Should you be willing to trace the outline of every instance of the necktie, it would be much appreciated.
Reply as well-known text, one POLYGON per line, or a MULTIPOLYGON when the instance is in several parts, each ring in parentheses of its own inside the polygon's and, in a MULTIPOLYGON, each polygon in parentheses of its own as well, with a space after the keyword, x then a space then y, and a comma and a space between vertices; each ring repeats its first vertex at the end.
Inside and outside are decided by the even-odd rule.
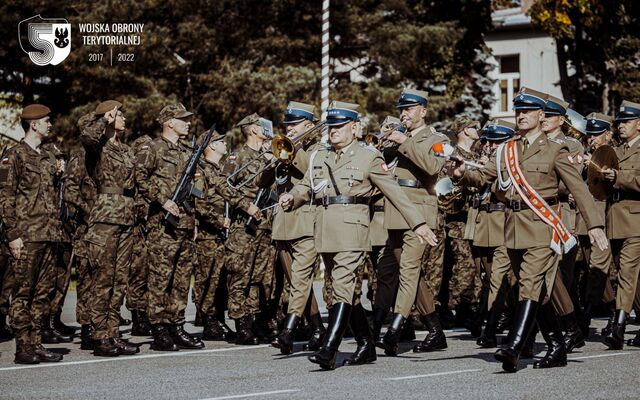
POLYGON ((335 162, 337 163, 340 159, 342 155, 342 150, 338 150, 336 151, 335 162))

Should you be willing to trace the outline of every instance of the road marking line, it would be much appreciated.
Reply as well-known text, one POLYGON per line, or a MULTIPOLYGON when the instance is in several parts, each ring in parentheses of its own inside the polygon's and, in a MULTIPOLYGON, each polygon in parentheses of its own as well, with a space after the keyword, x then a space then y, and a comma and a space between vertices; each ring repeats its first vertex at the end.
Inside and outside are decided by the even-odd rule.
POLYGON ((589 356, 575 357, 568 358, 568 360, 580 360, 598 358, 609 357, 632 354, 628 352, 623 352, 621 353, 615 353, 605 354, 595 355, 589 356))
POLYGON ((234 395, 219 397, 203 399, 201 400, 215 400, 234 399, 252 397, 263 396, 268 395, 281 394, 299 392, 299 389, 290 389, 288 390, 283 390, 263 392, 252 393, 239 395, 234 395))
POLYGON ((436 373, 421 375, 416 375, 400 377, 389 378, 385 378, 385 380, 389 380, 394 381, 402 380, 415 379, 429 377, 433 377, 447 375, 451 375, 464 373, 471 372, 477 372, 482 370, 480 369, 468 369, 466 370, 451 371, 445 372, 436 373))
POLYGON ((72 361, 68 362, 63 361, 59 363, 47 363, 32 365, 10 367, 0 368, 0 371, 6 371, 26 369, 36 368, 59 367, 107 362, 126 361, 130 360, 147 359, 165 357, 175 357, 192 355, 197 354, 234 351, 246 350, 271 347, 267 344, 266 344, 264 345, 224 348, 220 349, 211 349, 162 353, 160 354, 147 354, 136 356, 123 356, 112 358, 101 358, 93 360, 72 361))

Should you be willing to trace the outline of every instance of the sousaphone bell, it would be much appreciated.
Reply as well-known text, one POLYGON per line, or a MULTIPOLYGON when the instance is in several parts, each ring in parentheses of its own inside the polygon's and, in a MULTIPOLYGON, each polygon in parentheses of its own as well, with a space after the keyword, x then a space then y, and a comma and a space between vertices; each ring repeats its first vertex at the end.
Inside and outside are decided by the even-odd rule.
POLYGON ((609 194, 613 193, 613 183, 604 179, 604 175, 602 171, 605 169, 619 169, 619 161, 616 153, 612 146, 605 145, 597 148, 593 153, 587 168, 587 180, 589 190, 595 199, 602 201, 606 200, 609 194))

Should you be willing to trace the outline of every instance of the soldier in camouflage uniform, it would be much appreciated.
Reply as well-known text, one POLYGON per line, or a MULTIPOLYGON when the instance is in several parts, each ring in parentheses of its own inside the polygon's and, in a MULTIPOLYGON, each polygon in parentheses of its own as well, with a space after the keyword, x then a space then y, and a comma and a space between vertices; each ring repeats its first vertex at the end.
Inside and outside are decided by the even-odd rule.
POLYGON ((10 150, 0 161, 0 200, 9 248, 14 259, 13 270, 15 277, 15 283, 10 310, 11 325, 15 333, 16 345, 15 362, 21 364, 35 364, 43 361, 56 362, 62 359, 61 355, 49 352, 41 345, 41 326, 42 316, 49 314, 50 295, 54 278, 54 256, 55 242, 60 239, 60 222, 57 215, 55 185, 54 180, 62 173, 53 155, 40 148, 41 141, 49 135, 51 124, 48 116, 51 110, 44 105, 34 104, 24 108, 21 117, 26 134, 24 140, 10 150))
MULTIPOLYGON (((133 239, 131 265, 128 279, 126 300, 127 308, 131 311, 132 319, 132 323, 131 336, 148 336, 152 333, 147 313, 147 290, 148 268, 147 230, 146 225, 148 210, 148 204, 142 197, 138 191, 135 197, 136 218, 133 228, 133 239)), ((131 146, 134 151, 137 160, 144 156, 141 147, 149 145, 152 139, 149 135, 143 135, 132 141, 131 146)))
POLYGON ((202 340, 235 340, 234 332, 227 327, 224 321, 224 309, 220 310, 216 309, 216 304, 220 303, 215 297, 220 293, 219 284, 227 284, 219 280, 225 265, 226 253, 224 244, 226 235, 231 224, 230 216, 225 214, 225 206, 228 210, 232 208, 241 207, 240 202, 245 199, 235 193, 227 184, 221 169, 222 159, 227 153, 226 145, 224 140, 225 136, 216 132, 211 138, 210 142, 203 154, 203 160, 201 164, 205 199, 196 199, 196 207, 198 226, 198 233, 196 239, 196 248, 198 260, 195 272, 195 278, 192 297, 197 309, 202 316, 204 328, 202 336, 202 340))
POLYGON ((157 120, 162 126, 162 135, 154 139, 150 144, 141 146, 137 157, 136 172, 139 193, 149 206, 147 245, 150 257, 147 293, 147 311, 154 339, 151 345, 152 349, 162 351, 176 351, 180 348, 200 349, 205 346, 199 339, 187 333, 184 329, 184 311, 186 307, 195 252, 194 240, 195 217, 183 207, 173 202, 171 198, 192 151, 180 140, 189 134, 191 112, 187 111, 182 104, 173 104, 164 107, 160 112, 157 120), (164 222, 167 211, 177 220, 177 226, 164 222))
MULTIPOLYGON (((480 272, 474 264, 469 241, 465 239, 466 223, 469 209, 466 205, 466 199, 472 192, 462 189, 459 203, 460 209, 449 210, 445 211, 445 225, 446 245, 450 245, 452 268, 452 275, 449 284, 449 299, 448 306, 450 310, 456 309, 456 320, 469 328, 474 337, 480 336, 480 322, 476 315, 479 310, 480 296, 482 285, 480 278, 480 272)), ((477 155, 472 149, 473 143, 479 139, 478 133, 479 123, 467 117, 460 117, 453 122, 452 130, 457 135, 457 142, 453 153, 466 160, 475 160, 477 155)))
MULTIPOLYGON (((260 343, 252 329, 254 318, 260 310, 261 303, 264 305, 271 301, 276 251, 271 240, 271 232, 270 211, 265 216, 253 202, 260 188, 255 180, 239 189, 238 194, 243 197, 240 207, 235 210, 235 220, 232 224, 229 238, 226 242, 229 298, 228 300, 229 316, 236 321, 236 344, 254 345, 260 343), (251 215, 257 220, 255 230, 246 228, 247 220, 251 215)), ((232 183, 237 184, 273 158, 272 154, 268 153, 263 157, 258 157, 263 147, 267 145, 270 133, 259 123, 265 120, 254 113, 246 117, 237 124, 246 140, 234 157, 229 157, 230 166, 226 167, 230 170, 239 168, 252 159, 257 159, 242 173, 238 174, 232 179, 232 183)), ((259 182, 270 192, 268 188, 273 182, 259 182)), ((261 323, 266 323, 264 314, 261 323)))
POLYGON ((91 282, 90 313, 95 356, 109 357, 135 354, 140 350, 119 338, 120 309, 123 304, 131 257, 132 241, 132 228, 134 221, 135 164, 133 150, 122 141, 125 127, 125 118, 120 109, 122 104, 112 99, 99 104, 95 111, 96 119, 83 128, 80 138, 84 146, 96 155, 96 165, 92 173, 92 177, 97 187, 97 196, 88 218, 89 226, 83 240, 86 242, 89 265, 95 274, 91 282))
MULTIPOLYGON (((77 226, 72 239, 73 254, 71 263, 75 268, 77 277, 76 292, 77 296, 76 305, 76 320, 81 326, 81 350, 93 350, 93 343, 91 337, 91 331, 89 307, 91 280, 92 275, 90 270, 86 244, 82 239, 88 228, 88 219, 97 195, 97 191, 95 183, 88 173, 86 163, 86 151, 81 147, 71 153, 67 167, 63 176, 64 192, 64 200, 69 212, 73 213, 77 226)), ((80 118, 77 125, 80 131, 95 118, 95 113, 91 112, 80 118)))
MULTIPOLYGON (((4 225, 1 220, 2 227, 0 230, 0 342, 14 339, 13 333, 7 322, 7 317, 9 313, 10 303, 10 298, 14 283, 14 278, 11 266, 11 255, 7 245, 4 230, 4 225)), ((7 144, 2 151, 2 155, 0 157, 1 160, 7 151, 12 145, 7 144)))

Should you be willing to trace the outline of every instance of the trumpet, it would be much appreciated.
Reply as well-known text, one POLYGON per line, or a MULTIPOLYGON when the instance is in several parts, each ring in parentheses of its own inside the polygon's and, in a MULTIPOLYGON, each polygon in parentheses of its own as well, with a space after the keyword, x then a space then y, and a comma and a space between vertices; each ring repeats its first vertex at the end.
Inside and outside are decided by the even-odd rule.
POLYGON ((392 147, 396 145, 396 143, 390 141, 386 138, 394 131, 399 131, 403 133, 408 136, 407 127, 405 122, 398 123, 391 121, 389 122, 383 122, 380 132, 367 134, 364 138, 364 142, 375 147, 379 150, 386 148, 392 147))
POLYGON ((293 140, 284 135, 278 134, 272 139, 271 148, 265 149, 227 177, 226 181, 229 186, 235 190, 238 190, 243 187, 252 182, 263 172, 274 167, 278 163, 289 164, 293 161, 298 150, 305 146, 315 138, 315 134, 324 128, 326 122, 322 122, 309 129, 293 140), (239 182, 234 182, 236 177, 251 166, 257 162, 262 165, 256 171, 252 173, 239 182), (267 153, 271 153, 275 156, 267 165, 261 160, 267 153))

